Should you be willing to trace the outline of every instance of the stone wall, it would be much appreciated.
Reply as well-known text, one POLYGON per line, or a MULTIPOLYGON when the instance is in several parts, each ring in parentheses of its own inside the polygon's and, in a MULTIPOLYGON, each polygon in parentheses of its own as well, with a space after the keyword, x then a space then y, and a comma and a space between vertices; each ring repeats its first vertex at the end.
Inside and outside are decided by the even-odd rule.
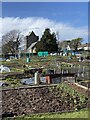
MULTIPOLYGON (((41 86, 37 87, 38 86, 32 87, 22 88, 14 89, 2 90, 2 113, 3 115, 7 114, 20 115, 24 114, 26 115, 35 113, 39 113, 56 112, 71 110, 74 110, 75 108, 74 103, 74 99, 68 94, 63 94, 64 92, 59 90, 59 88, 57 88, 57 85, 48 85, 46 86, 45 85, 41 86)), ((79 104, 79 99, 75 100, 78 101, 77 103, 79 104)))

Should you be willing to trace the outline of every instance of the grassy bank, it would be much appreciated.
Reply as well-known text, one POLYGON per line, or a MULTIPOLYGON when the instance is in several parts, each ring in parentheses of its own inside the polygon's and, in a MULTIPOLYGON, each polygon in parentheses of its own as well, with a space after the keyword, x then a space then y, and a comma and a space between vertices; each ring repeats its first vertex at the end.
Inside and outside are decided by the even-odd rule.
POLYGON ((63 113, 59 114, 61 113, 54 113, 40 114, 28 116, 23 116, 11 118, 6 118, 2 120, 32 120, 37 119, 46 120, 51 118, 55 118, 53 119, 58 118, 66 118, 67 119, 68 118, 70 120, 69 118, 85 118, 82 120, 86 119, 84 120, 88 120, 88 117, 90 109, 88 112, 88 110, 82 110, 77 112, 63 113))

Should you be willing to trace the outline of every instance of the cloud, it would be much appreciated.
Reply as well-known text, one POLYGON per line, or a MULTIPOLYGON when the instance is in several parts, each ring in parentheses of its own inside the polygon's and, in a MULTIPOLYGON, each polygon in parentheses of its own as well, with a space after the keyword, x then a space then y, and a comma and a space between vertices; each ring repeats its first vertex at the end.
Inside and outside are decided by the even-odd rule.
POLYGON ((88 27, 86 26, 78 27, 72 26, 69 24, 68 24, 61 22, 57 22, 46 18, 36 17, 23 18, 15 17, 17 18, 11 17, 6 17, 4 18, 0 18, 0 36, 1 36, 14 29, 18 29, 20 30, 22 34, 26 35, 33 30, 36 34, 37 35, 41 37, 45 29, 46 28, 50 28, 52 32, 56 32, 57 33, 58 31, 59 40, 64 40, 71 39, 79 37, 81 37, 85 40, 88 40, 88 27))

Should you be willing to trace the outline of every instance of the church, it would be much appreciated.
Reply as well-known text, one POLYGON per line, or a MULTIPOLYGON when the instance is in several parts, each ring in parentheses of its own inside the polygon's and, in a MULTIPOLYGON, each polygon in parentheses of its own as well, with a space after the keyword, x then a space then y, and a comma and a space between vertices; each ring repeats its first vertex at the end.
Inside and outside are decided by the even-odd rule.
POLYGON ((35 42, 36 44, 39 39, 39 36, 36 36, 34 32, 32 31, 33 32, 29 33, 30 34, 26 36, 26 49, 28 50, 32 49, 32 51, 35 45, 35 42))
POLYGON ((24 47, 24 50, 21 51, 24 53, 36 53, 36 43, 38 42, 39 38, 39 36, 35 35, 35 33, 33 31, 31 32, 26 36, 25 37, 25 43, 23 47, 24 47))
POLYGON ((26 36, 26 51, 30 53, 36 53, 36 50, 35 46, 39 39, 39 36, 36 36, 34 32, 32 31, 33 32, 29 33, 30 34, 26 36))

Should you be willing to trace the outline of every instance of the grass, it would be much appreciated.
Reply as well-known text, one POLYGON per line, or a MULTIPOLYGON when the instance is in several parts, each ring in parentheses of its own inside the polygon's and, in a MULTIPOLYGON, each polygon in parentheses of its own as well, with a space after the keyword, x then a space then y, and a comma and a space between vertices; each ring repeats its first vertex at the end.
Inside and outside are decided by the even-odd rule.
MULTIPOLYGON (((58 72, 59 72, 62 70, 60 69, 65 70, 69 70, 67 71, 72 72, 73 68, 74 67, 71 67, 69 63, 73 63, 74 64, 76 68, 78 68, 78 64, 75 63, 78 61, 74 62, 72 61, 74 60, 68 60, 67 62, 68 57, 66 56, 49 56, 51 55, 44 57, 33 56, 29 57, 31 58, 31 60, 28 64, 26 61, 26 56, 25 58, 17 59, 19 60, 13 59, 10 61, 4 61, 0 62, 0 64, 4 64, 2 65, 9 67, 11 71, 10 73, 14 73, 14 72, 18 73, 20 72, 24 72, 24 70, 29 70, 31 68, 38 68, 42 67, 44 68, 43 71, 42 75, 45 76, 45 73, 46 75, 48 69, 52 69, 58 72), (25 65, 28 66, 24 68, 23 66, 25 65)), ((0 73, 0 74, 4 75, 8 73, 3 72, 5 73, 0 73)), ((82 62, 78 62, 80 65, 84 63, 82 62)), ((87 66, 86 65, 86 64, 85 63, 85 67, 87 67, 88 67, 88 63, 87 66)), ((8 81, 11 85, 12 82, 11 80, 11 83, 8 81)), ((16 83, 15 81, 14 83, 16 83)), ((19 85, 18 83, 17 85, 19 85)), ((13 86, 9 86, 11 87, 13 86)))
MULTIPOLYGON (((17 60, 15 59, 12 60, 7 62, 8 61, 4 61, 0 62, 0 64, 4 64, 3 65, 11 67, 10 70, 11 68, 11 72, 23 71, 24 70, 22 66, 25 64, 26 65, 37 68, 38 67, 44 66, 42 67, 46 68, 50 68, 48 69, 52 68, 56 68, 57 70, 58 66, 57 68, 56 63, 62 63, 62 68, 64 69, 68 69, 66 68, 71 69, 71 68, 67 63, 67 62, 71 63, 73 63, 73 60, 69 60, 67 61, 68 57, 64 56, 51 56, 41 57, 35 56, 31 56, 31 60, 28 64, 26 61, 26 58, 22 58, 17 60)), ((79 64, 81 64, 80 61, 79 64)))
MULTIPOLYGON (((6 118, 4 120, 34 120, 35 119, 47 120, 47 119, 54 118, 55 119, 55 118, 85 118, 85 120, 87 120, 88 119, 88 115, 90 114, 88 113, 90 110, 88 111, 88 110, 81 110, 82 111, 70 112, 70 113, 47 113, 47 114, 37 114, 37 115, 31 115, 31 116, 20 116, 20 117, 14 117, 14 118, 6 118)), ((70 120, 70 119, 69 119, 70 120)), ((83 119, 84 120, 84 119, 83 119)))

